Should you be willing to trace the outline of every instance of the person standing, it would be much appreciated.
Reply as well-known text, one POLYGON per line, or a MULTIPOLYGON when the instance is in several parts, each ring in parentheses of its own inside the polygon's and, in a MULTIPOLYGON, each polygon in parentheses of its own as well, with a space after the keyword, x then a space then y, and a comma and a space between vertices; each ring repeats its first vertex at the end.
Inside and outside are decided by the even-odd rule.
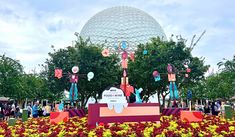
POLYGON ((31 104, 29 103, 28 103, 27 108, 28 114, 28 116, 29 118, 32 112, 31 104))
POLYGON ((39 113, 38 112, 38 103, 36 101, 33 106, 32 111, 33 118, 37 118, 39 113))
POLYGON ((51 108, 51 106, 50 105, 46 105, 45 108, 46 116, 50 116, 51 108))
POLYGON ((204 108, 204 112, 205 114, 209 114, 210 112, 210 108, 208 104, 206 104, 204 108))
POLYGON ((11 106, 11 116, 14 117, 15 115, 16 108, 14 102, 11 106))
POLYGON ((212 112, 212 116, 213 115, 217 116, 218 114, 218 108, 216 104, 214 103, 216 102, 212 102, 211 108, 212 112))

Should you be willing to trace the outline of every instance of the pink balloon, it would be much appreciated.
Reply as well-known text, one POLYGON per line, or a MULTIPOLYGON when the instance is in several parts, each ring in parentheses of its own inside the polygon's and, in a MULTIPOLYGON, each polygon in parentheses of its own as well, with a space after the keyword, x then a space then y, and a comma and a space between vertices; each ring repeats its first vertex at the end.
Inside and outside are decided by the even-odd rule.
POLYGON ((123 52, 122 55, 122 59, 127 59, 128 56, 127 52, 123 52))
POLYGON ((190 67, 189 69, 188 67, 186 70, 187 73, 190 73, 191 71, 190 67))
POLYGON ((159 75, 158 71, 153 71, 153 77, 157 77, 159 75))

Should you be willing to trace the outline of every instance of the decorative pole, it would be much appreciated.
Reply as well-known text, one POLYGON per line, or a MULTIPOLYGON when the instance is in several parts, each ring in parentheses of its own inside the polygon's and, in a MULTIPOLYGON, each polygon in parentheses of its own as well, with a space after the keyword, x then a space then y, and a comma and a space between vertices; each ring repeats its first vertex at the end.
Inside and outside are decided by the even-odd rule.
MULTIPOLYGON (((114 47, 109 47, 109 49, 103 49, 102 54, 104 57, 108 57, 109 55, 109 50, 110 48, 111 52, 116 53, 119 55, 121 55, 121 66, 123 70, 123 74, 122 75, 120 87, 125 94, 125 95, 127 98, 129 102, 129 98, 130 94, 134 92, 134 87, 130 85, 129 84, 127 68, 128 68, 128 44, 129 46, 128 42, 124 41, 120 41, 122 42, 118 42, 114 44, 114 47)), ((134 53, 130 53, 130 58, 133 62, 134 60, 134 53)))
MULTIPOLYGON (((121 50, 122 51, 121 58, 122 59, 121 64, 123 71, 123 76, 121 80, 121 84, 120 87, 124 92, 127 98, 128 102, 130 102, 130 99, 129 98, 132 92, 133 94, 134 90, 134 87, 130 85, 129 86, 128 73, 127 69, 128 67, 128 59, 127 44, 129 44, 125 41, 123 41, 119 43, 119 47, 121 50)), ((132 54, 131 54, 130 57, 132 60, 134 55, 132 54)))

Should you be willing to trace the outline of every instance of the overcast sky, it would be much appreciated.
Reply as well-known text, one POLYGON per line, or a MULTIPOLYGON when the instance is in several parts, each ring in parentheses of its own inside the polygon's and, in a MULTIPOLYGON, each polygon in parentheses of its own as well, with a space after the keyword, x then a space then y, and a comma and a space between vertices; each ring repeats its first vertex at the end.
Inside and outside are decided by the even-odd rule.
POLYGON ((177 35, 181 34, 184 38, 188 39, 188 45, 194 34, 198 37, 205 29, 206 32, 193 51, 193 56, 205 57, 206 64, 211 65, 216 71, 217 69, 216 64, 224 58, 231 59, 235 53, 235 0, 148 0, 66 0, 0 0, 0 54, 6 54, 6 55, 19 60, 24 67, 26 72, 39 67, 36 65, 43 63, 48 56, 48 52, 52 51, 50 45, 54 45, 56 49, 66 47, 71 45, 72 41, 76 39, 73 32, 79 32, 88 19, 98 12, 104 9, 116 6, 131 6, 143 10, 155 18, 163 28, 168 38, 173 34, 177 35))

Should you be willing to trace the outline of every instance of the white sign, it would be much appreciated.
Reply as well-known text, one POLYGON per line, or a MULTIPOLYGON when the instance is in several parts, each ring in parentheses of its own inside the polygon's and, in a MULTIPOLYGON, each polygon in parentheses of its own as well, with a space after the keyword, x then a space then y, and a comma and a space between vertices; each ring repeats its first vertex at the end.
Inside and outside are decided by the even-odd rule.
POLYGON ((114 107, 115 112, 117 113, 121 113, 123 111, 124 107, 127 107, 128 105, 126 98, 124 95, 123 91, 120 89, 113 87, 112 87, 108 90, 103 91, 102 96, 102 98, 99 103, 107 103, 109 109, 112 110, 114 107))

